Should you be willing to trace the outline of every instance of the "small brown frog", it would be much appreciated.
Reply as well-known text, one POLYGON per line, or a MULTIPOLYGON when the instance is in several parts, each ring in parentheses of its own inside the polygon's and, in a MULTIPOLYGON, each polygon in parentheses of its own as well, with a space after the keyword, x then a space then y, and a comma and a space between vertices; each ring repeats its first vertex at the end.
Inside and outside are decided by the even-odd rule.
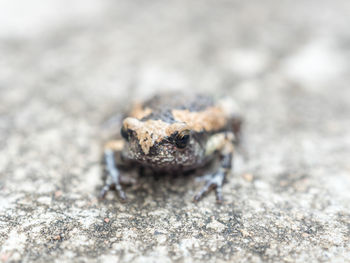
POLYGON ((219 163, 216 172, 205 176, 205 185, 194 197, 194 201, 199 201, 210 189, 215 189, 217 202, 223 202, 222 188, 226 175, 231 171, 234 148, 234 144, 239 143, 242 120, 228 99, 216 101, 209 96, 197 95, 165 94, 156 96, 143 103, 136 103, 122 123, 121 132, 122 139, 114 139, 107 142, 104 148, 104 157, 106 172, 105 184, 99 196, 103 199, 109 190, 114 189, 118 192, 120 198, 125 200, 126 196, 121 185, 123 181, 119 167, 135 168, 140 166, 150 168, 155 171, 168 172, 184 172, 200 168, 217 159, 219 163))

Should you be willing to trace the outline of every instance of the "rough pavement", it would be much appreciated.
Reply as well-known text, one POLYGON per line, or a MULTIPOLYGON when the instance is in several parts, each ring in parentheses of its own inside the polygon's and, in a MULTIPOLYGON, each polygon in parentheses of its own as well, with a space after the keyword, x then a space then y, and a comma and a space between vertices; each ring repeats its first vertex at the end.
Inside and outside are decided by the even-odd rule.
POLYGON ((36 0, 23 7, 28 13, 15 18, 17 1, 0 1, 9 9, 0 28, 0 262, 204 262, 350 262, 350 121, 350 34, 349 28, 350 1, 227 1, 79 1, 69 9, 66 1, 53 1, 54 6, 42 5, 36 0), (239 104, 246 120, 244 134, 248 154, 246 158, 238 154, 235 160, 235 170, 224 187, 225 204, 217 206, 213 193, 197 204, 191 203, 191 198, 201 185, 192 177, 143 178, 138 188, 126 188, 130 202, 120 203, 115 195, 109 194, 104 202, 98 202, 96 197, 102 184, 100 166, 101 122, 113 112, 118 112, 128 105, 128 101, 175 88, 184 93, 188 89, 233 97, 239 104))

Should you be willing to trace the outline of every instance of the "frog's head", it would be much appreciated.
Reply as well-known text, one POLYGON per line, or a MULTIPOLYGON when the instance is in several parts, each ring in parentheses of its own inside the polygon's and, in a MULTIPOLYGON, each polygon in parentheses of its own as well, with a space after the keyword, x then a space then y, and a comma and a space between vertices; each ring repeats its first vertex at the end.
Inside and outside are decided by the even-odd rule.
POLYGON ((125 155, 129 158, 147 165, 154 166, 158 166, 166 168, 175 168, 181 166, 187 167, 195 164, 199 158, 203 157, 204 151, 199 141, 195 132, 184 122, 178 122, 168 123, 161 120, 147 120, 143 121, 133 117, 129 117, 123 120, 123 126, 121 130, 122 137, 126 140, 125 155))

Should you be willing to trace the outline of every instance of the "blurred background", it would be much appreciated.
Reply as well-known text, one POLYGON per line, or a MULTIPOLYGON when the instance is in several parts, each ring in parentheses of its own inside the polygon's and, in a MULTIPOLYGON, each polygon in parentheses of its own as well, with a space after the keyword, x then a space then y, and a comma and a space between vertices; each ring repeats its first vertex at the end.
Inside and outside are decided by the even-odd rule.
POLYGON ((293 1, 285 0, 248 1, 208 0, 199 1, 55 0, 0 0, 0 261, 21 260, 27 261, 54 260, 69 261, 75 259, 94 262, 113 260, 142 262, 201 261, 234 260, 242 262, 310 262, 349 259, 350 191, 350 88, 350 2, 345 0, 326 1, 318 0, 293 1), (119 112, 135 99, 143 99, 170 89, 185 93, 189 90, 230 97, 238 103, 246 121, 244 131, 249 157, 246 161, 239 154, 235 160, 235 171, 224 188, 226 205, 216 207, 212 194, 196 206, 189 202, 199 186, 194 181, 181 178, 174 182, 165 179, 155 186, 151 178, 142 190, 127 190, 132 201, 122 205, 112 193, 104 203, 97 203, 96 196, 102 184, 100 173, 100 123, 113 112, 119 112))

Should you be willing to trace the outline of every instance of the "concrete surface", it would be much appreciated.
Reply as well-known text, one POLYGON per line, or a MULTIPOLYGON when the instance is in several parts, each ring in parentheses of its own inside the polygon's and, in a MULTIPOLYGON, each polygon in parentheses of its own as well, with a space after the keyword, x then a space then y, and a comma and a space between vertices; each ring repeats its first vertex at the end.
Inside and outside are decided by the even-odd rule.
POLYGON ((78 1, 72 6, 69 1, 52 0, 51 3, 1 0, 0 40, 0 262, 288 262, 350 262, 350 121, 350 60, 349 1, 195 1, 78 1), (225 204, 216 206, 213 193, 196 205, 190 199, 201 186, 193 177, 142 178, 139 188, 126 188, 130 201, 124 205, 111 193, 104 202, 98 202, 96 197, 102 184, 100 169, 101 122, 113 112, 119 112, 132 99, 175 88, 183 92, 190 89, 235 97, 246 119, 245 134, 248 159, 238 155, 235 160, 235 169, 224 188, 225 204))

